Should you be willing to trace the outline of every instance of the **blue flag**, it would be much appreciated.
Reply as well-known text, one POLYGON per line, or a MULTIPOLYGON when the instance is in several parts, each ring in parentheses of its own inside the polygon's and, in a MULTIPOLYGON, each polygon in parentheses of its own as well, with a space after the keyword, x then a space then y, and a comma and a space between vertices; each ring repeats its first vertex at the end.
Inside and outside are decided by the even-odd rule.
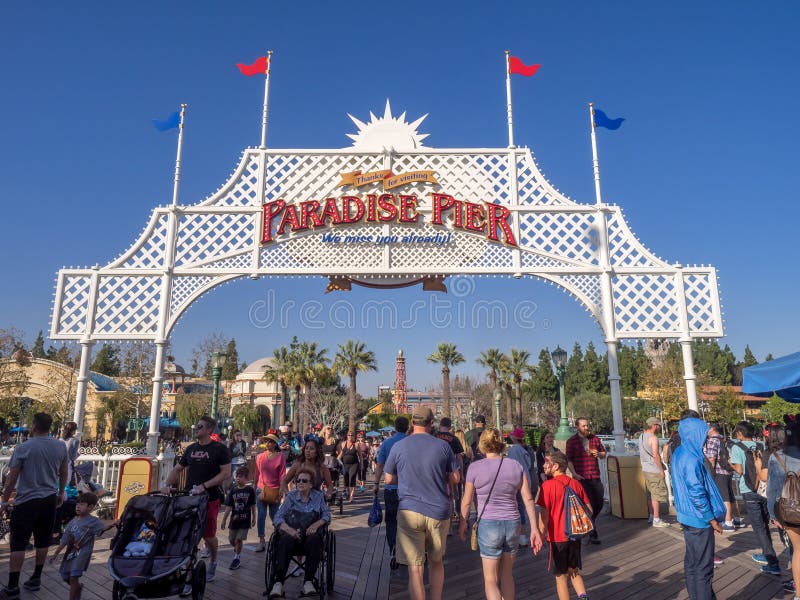
POLYGON ((153 119, 153 123, 156 128, 160 131, 165 131, 178 128, 180 124, 180 111, 176 111, 164 120, 153 119))
POLYGON ((603 111, 598 109, 594 109, 594 122, 596 127, 603 127, 612 130, 618 130, 625 119, 623 118, 609 119, 603 111))

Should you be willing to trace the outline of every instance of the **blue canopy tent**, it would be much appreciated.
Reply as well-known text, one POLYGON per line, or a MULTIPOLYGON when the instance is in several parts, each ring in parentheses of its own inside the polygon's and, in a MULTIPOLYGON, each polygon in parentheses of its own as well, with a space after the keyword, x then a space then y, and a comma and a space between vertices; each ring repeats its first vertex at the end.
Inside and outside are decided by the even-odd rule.
POLYGON ((743 383, 742 392, 753 396, 770 397, 774 393, 786 401, 800 403, 800 351, 789 355, 743 369, 743 383))
MULTIPOLYGON (((159 429, 179 429, 180 425, 177 419, 161 416, 159 422, 159 429)), ((148 417, 143 420, 145 426, 149 426, 150 418, 148 417)))

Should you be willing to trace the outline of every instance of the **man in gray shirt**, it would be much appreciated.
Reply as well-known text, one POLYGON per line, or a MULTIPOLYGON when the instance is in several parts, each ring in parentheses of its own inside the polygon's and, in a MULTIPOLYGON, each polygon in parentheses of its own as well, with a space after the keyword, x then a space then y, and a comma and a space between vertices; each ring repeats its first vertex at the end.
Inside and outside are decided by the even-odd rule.
POLYGON ((16 494, 10 520, 10 557, 8 585, 0 588, 0 599, 18 599, 20 594, 19 585, 20 572, 25 558, 25 549, 33 533, 36 552, 36 565, 32 577, 22 585, 29 591, 39 591, 42 569, 47 555, 57 507, 61 505, 68 472, 67 449, 62 441, 49 437, 52 420, 51 415, 42 412, 34 414, 31 436, 26 442, 15 447, 9 465, 9 472, 0 503, 0 510, 6 510, 11 493, 16 489, 16 494))
POLYGON ((653 527, 669 527, 667 523, 660 518, 660 503, 668 503, 668 494, 665 479, 664 467, 661 461, 658 436, 657 435, 661 427, 661 421, 655 417, 651 417, 646 420, 647 427, 642 433, 640 441, 640 457, 642 472, 649 501, 648 507, 653 527))

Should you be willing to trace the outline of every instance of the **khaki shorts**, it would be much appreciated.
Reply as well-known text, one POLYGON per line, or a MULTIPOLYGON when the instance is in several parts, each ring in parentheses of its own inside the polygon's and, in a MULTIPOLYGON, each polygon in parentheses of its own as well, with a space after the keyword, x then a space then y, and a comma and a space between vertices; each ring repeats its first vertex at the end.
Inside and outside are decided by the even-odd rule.
POLYGON ((646 489, 651 498, 659 502, 668 502, 668 493, 664 477, 657 473, 643 472, 646 489))
POLYGON ((247 528, 238 528, 234 529, 229 529, 228 536, 229 541, 232 545, 236 540, 246 540, 248 535, 249 529, 247 528))
POLYGON ((397 521, 397 545, 396 556, 398 563, 413 566, 420 566, 425 564, 426 556, 430 561, 437 562, 442 560, 444 555, 448 531, 450 526, 450 519, 439 520, 430 518, 419 513, 407 510, 399 510, 397 521))

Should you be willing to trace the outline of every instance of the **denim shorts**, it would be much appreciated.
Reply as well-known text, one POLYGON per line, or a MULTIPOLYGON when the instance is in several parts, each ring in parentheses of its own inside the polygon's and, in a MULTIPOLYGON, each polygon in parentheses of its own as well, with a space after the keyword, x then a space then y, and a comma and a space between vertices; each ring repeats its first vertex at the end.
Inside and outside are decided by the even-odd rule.
POLYGON ((521 528, 519 519, 513 520, 497 520, 481 519, 478 525, 478 541, 480 556, 484 558, 496 559, 500 557, 502 553, 514 553, 518 547, 521 528))

